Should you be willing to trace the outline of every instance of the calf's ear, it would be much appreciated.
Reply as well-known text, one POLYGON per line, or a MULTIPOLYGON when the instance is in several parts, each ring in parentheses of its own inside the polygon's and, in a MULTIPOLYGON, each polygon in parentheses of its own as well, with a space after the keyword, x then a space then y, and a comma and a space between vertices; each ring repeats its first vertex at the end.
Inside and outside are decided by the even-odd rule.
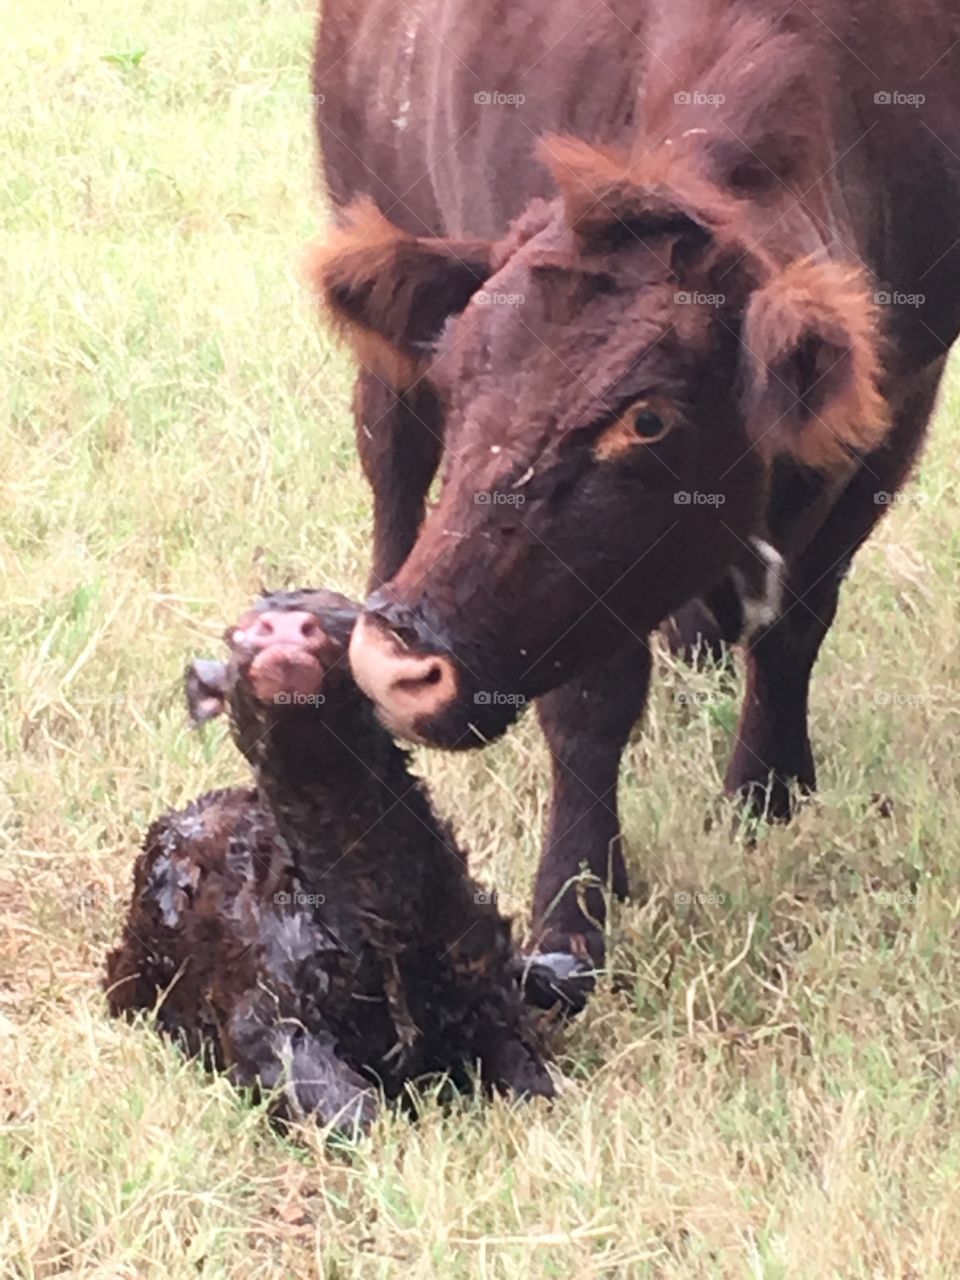
POLYGON ((352 205, 324 243, 312 247, 308 252, 307 273, 326 310, 362 364, 401 391, 419 377, 428 346, 436 339, 448 317, 463 310, 472 296, 488 278, 492 269, 492 243, 480 240, 460 240, 410 236, 391 224, 369 199, 352 205))
POLYGON ((880 445, 889 427, 888 407, 880 388, 882 368, 882 341, 878 307, 866 274, 845 264, 803 261, 790 265, 749 296, 741 337, 742 379, 746 420, 751 440, 770 455, 787 454, 806 465, 828 469, 880 445))
POLYGON ((188 666, 185 675, 185 693, 190 719, 194 726, 199 727, 223 713, 226 707, 228 670, 225 664, 213 660, 197 659, 188 666))

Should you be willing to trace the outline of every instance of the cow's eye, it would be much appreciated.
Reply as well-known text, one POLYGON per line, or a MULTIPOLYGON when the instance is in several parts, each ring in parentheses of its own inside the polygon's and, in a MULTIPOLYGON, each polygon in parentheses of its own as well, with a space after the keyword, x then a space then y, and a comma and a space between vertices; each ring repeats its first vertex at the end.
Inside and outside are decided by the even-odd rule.
POLYGON ((628 408, 599 436, 594 447, 595 455, 599 460, 607 460, 633 453, 638 445, 647 446, 658 443, 668 435, 680 417, 670 404, 665 401, 654 406, 648 399, 636 402, 628 408))
POLYGON ((636 406, 628 411, 628 418, 632 420, 633 431, 637 439, 644 443, 654 443, 661 439, 667 434, 669 429, 661 415, 654 410, 646 406, 636 406))

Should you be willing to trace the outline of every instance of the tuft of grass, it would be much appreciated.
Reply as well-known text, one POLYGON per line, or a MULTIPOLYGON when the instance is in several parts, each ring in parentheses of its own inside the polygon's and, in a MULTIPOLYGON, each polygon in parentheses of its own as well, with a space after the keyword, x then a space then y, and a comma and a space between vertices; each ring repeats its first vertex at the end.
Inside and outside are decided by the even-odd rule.
MULTIPOLYGON (((294 0, 38 2, 29 12, 0 0, 6 47, 2 83, 0 436, 0 1274, 21 1277, 483 1277, 948 1277, 960 1274, 960 1013, 956 993, 960 906, 960 731, 958 383, 946 395, 922 471, 858 561, 816 677, 813 718, 823 788, 789 829, 762 832, 754 850, 731 840, 725 816, 703 832, 720 786, 740 689, 663 661, 647 718, 626 756, 622 791, 632 870, 650 895, 613 913, 610 974, 585 1016, 558 1039, 565 1093, 553 1108, 421 1101, 418 1125, 388 1114, 357 1147, 332 1151, 311 1131, 298 1146, 273 1133, 260 1110, 179 1058, 146 1027, 111 1024, 97 985, 103 956, 121 925, 135 849, 150 817, 244 773, 219 730, 202 739, 185 729, 179 681, 185 660, 216 647, 223 624, 258 590, 320 582, 357 594, 365 576, 370 507, 350 440, 350 365, 317 325, 297 278, 298 249, 319 223, 306 75, 312 13, 294 0), (893 796, 893 817, 880 816, 873 794, 893 796)), ((532 721, 480 756, 420 758, 442 808, 454 815, 481 875, 522 922, 547 794, 547 760, 532 721)))

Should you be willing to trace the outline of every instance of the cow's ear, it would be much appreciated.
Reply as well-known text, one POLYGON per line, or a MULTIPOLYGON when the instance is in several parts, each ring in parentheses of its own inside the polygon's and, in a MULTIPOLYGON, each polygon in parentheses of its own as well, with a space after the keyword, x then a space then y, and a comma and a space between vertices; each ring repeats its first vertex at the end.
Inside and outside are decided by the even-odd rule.
POLYGON ((865 274, 854 266, 805 260, 789 266, 749 296, 741 337, 742 378, 748 431, 754 443, 769 454, 788 454, 810 466, 828 468, 879 445, 889 427, 888 407, 880 389, 883 347, 878 305, 865 274))
POLYGON ((492 271, 492 245, 488 242, 410 236, 391 224, 369 200, 352 205, 324 243, 310 248, 306 271, 337 328, 343 333, 360 362, 398 389, 402 389, 418 378, 426 353, 449 316, 461 312, 492 271))

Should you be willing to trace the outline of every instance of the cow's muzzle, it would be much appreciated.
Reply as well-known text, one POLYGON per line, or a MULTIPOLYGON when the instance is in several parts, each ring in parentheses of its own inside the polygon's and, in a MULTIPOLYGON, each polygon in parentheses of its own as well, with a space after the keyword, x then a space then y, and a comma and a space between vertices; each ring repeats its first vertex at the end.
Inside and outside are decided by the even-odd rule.
POLYGON ((447 654, 422 650, 412 618, 399 619, 396 609, 391 609, 389 618, 375 612, 362 615, 353 632, 349 653, 350 662, 357 684, 374 703, 383 722, 393 732, 412 741, 432 741, 434 736, 429 727, 444 719, 445 712, 457 702, 460 685, 456 664, 447 654))

